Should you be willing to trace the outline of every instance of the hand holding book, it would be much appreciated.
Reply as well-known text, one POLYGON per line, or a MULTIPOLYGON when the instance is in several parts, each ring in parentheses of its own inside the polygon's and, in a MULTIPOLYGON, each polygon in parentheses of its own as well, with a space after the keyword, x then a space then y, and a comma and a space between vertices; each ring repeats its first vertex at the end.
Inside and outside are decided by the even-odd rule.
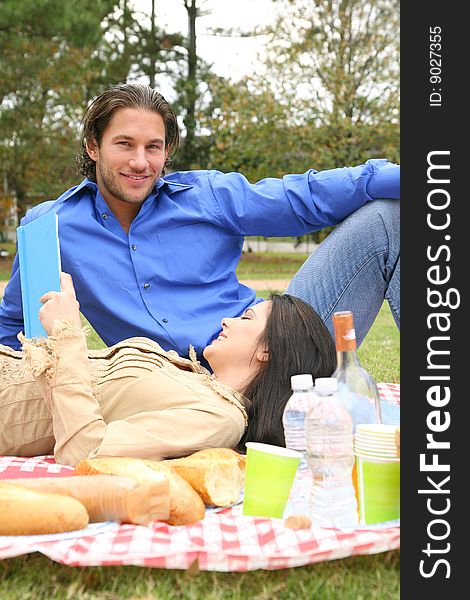
POLYGON ((55 320, 59 320, 70 324, 79 328, 81 327, 81 321, 79 311, 79 304, 76 298, 75 290, 73 284, 72 278, 68 273, 61 272, 60 277, 61 292, 50 291, 45 294, 39 299, 42 305, 39 311, 39 319, 47 334, 51 336, 53 325, 55 320))

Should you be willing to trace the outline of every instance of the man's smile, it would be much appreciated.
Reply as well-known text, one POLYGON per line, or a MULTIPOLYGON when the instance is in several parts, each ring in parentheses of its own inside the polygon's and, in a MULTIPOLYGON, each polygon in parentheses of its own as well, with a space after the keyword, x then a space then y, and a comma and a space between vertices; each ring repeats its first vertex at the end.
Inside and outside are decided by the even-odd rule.
POLYGON ((137 181, 137 182, 146 180, 148 178, 152 176, 150 175, 141 175, 135 174, 121 173, 122 176, 131 181, 137 181))

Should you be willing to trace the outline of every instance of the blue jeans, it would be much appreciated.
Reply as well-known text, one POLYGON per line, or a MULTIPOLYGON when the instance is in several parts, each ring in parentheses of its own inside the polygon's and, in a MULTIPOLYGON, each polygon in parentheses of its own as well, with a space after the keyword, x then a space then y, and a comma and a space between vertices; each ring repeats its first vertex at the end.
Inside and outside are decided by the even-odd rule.
POLYGON ((333 335, 332 316, 334 312, 348 310, 353 312, 358 347, 362 343, 386 298, 398 328, 400 324, 400 202, 396 200, 378 200, 370 202, 350 215, 334 229, 302 266, 289 285, 286 292, 302 299, 312 305, 333 335))

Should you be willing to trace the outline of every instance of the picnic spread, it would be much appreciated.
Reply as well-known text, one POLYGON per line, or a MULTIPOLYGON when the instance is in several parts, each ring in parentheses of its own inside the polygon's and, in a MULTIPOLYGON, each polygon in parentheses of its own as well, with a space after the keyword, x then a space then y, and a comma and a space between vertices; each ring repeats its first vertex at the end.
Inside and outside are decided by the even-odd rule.
MULTIPOLYGON (((215 486, 208 490, 195 489, 204 500, 203 518, 188 524, 172 524, 151 516, 164 513, 165 506, 159 505, 154 513, 149 512, 145 521, 142 516, 130 519, 134 524, 112 520, 93 522, 77 530, 35 535, 0 535, 0 558, 8 558, 38 551, 56 562, 72 566, 133 565, 172 569, 186 569, 195 564, 200 570, 217 571, 247 571, 259 569, 279 569, 299 566, 360 554, 371 554, 397 549, 400 545, 400 525, 399 520, 347 529, 321 528, 308 523, 300 528, 290 527, 286 519, 243 516, 242 510, 243 490, 236 501, 237 483, 232 480, 230 494, 222 498, 215 486), (218 507, 210 506, 211 494, 220 499, 218 507)), ((83 475, 107 478, 106 470, 95 470, 93 476, 87 464, 88 472, 68 466, 57 464, 52 456, 39 456, 28 458, 5 456, 0 458, 0 481, 13 480, 36 481, 40 478, 63 478, 78 478, 83 475)), ((381 400, 383 423, 399 425, 400 388, 399 384, 378 384, 381 400)), ((184 474, 185 463, 173 465, 184 474)), ((36 491, 23 488, 28 494, 36 491)), ((105 515, 116 513, 96 513, 105 515)))

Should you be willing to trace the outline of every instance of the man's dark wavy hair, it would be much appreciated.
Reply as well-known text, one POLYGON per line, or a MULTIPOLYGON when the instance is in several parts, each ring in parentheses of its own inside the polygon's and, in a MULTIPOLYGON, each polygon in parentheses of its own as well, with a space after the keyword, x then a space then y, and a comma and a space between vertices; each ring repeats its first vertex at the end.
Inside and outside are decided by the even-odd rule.
POLYGON ((102 140, 103 134, 116 111, 122 108, 130 108, 155 112, 161 115, 165 126, 165 144, 169 152, 162 173, 164 175, 169 164, 179 145, 180 137, 176 114, 170 105, 160 93, 148 86, 140 84, 119 84, 107 88, 104 92, 94 99, 87 109, 82 120, 81 152, 76 156, 75 160, 79 173, 83 175, 92 181, 96 182, 96 163, 89 156, 85 145, 94 139, 99 147, 102 140))
POLYGON ((285 446, 282 418, 285 406, 291 394, 291 375, 311 373, 314 380, 319 377, 330 377, 336 368, 336 351, 332 336, 319 316, 309 304, 289 294, 271 294, 272 305, 265 329, 258 340, 258 346, 267 350, 269 359, 262 364, 260 371, 255 375, 242 392, 251 402, 251 406, 248 410, 248 426, 238 446, 238 451, 245 452, 245 442, 253 441, 285 446))

